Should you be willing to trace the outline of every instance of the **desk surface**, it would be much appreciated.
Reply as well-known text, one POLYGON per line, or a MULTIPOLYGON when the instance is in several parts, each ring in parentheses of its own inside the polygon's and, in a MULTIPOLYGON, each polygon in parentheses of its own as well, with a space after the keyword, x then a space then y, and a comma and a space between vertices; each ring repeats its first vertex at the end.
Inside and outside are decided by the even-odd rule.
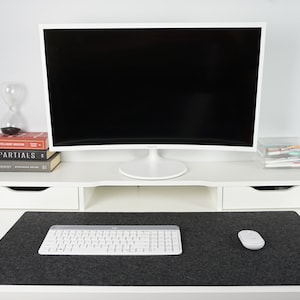
POLYGON ((95 286, 215 286, 300 285, 300 217, 294 212, 242 212, 169 213, 100 213, 26 212, 3 238, 0 242, 0 285, 72 285, 95 286), (180 226, 183 246, 183 254, 179 256, 79 256, 39 256, 37 251, 49 227, 55 224, 176 224, 180 226), (266 245, 262 250, 256 251, 247 250, 242 247, 237 237, 237 232, 243 229, 253 229, 259 231, 265 239, 266 245))

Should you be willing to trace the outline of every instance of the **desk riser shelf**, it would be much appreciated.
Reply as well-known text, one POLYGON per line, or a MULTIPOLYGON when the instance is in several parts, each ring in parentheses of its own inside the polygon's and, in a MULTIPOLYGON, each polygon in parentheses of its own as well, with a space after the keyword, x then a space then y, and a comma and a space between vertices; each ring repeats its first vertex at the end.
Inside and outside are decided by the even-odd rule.
POLYGON ((0 209, 51 210, 108 211, 207 211, 273 209, 300 209, 300 171, 295 169, 277 170, 266 170, 256 161, 235 161, 233 162, 187 162, 188 173, 180 177, 171 180, 149 181, 130 179, 120 174, 118 170, 119 162, 63 162, 51 173, 0 173, 0 209), (42 191, 17 191, 11 190, 7 187, 48 187, 42 191), (253 186, 268 186, 272 189, 265 191, 255 190, 253 186), (271 187, 283 186, 292 187, 286 190, 276 190, 271 187))

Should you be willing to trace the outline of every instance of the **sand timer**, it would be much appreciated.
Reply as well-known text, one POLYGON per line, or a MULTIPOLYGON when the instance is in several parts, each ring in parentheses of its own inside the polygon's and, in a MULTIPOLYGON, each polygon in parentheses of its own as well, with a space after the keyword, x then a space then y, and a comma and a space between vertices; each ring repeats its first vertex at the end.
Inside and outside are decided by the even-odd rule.
POLYGON ((23 86, 19 84, 15 83, 2 83, 0 86, 0 96, 3 100, 6 105, 7 105, 8 109, 7 113, 3 117, 0 124, 2 133, 9 135, 15 135, 19 133, 22 129, 22 121, 21 117, 19 113, 19 106, 23 99, 25 94, 25 90, 23 86))

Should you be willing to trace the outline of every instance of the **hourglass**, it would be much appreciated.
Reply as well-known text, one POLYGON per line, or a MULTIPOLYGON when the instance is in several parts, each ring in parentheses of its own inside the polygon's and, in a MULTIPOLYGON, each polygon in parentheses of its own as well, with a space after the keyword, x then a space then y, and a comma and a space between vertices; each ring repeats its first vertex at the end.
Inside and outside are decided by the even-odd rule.
POLYGON ((21 117, 19 113, 19 104, 23 99, 25 94, 25 90, 23 86, 19 84, 13 83, 2 83, 0 86, 0 96, 8 107, 8 111, 7 112, 2 119, 0 123, 2 133, 9 135, 15 135, 19 133, 22 129, 22 121, 21 117))

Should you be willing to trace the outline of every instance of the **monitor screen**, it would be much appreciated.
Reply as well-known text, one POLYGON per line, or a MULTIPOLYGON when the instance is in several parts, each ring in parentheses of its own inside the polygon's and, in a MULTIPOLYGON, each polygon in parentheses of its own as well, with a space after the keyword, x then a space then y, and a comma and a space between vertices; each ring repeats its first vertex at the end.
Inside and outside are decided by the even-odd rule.
POLYGON ((100 149, 104 147, 139 148, 155 145, 160 148, 187 148, 254 149, 256 142, 264 29, 264 24, 153 24, 45 25, 41 26, 41 39, 50 143, 55 150, 100 149))

